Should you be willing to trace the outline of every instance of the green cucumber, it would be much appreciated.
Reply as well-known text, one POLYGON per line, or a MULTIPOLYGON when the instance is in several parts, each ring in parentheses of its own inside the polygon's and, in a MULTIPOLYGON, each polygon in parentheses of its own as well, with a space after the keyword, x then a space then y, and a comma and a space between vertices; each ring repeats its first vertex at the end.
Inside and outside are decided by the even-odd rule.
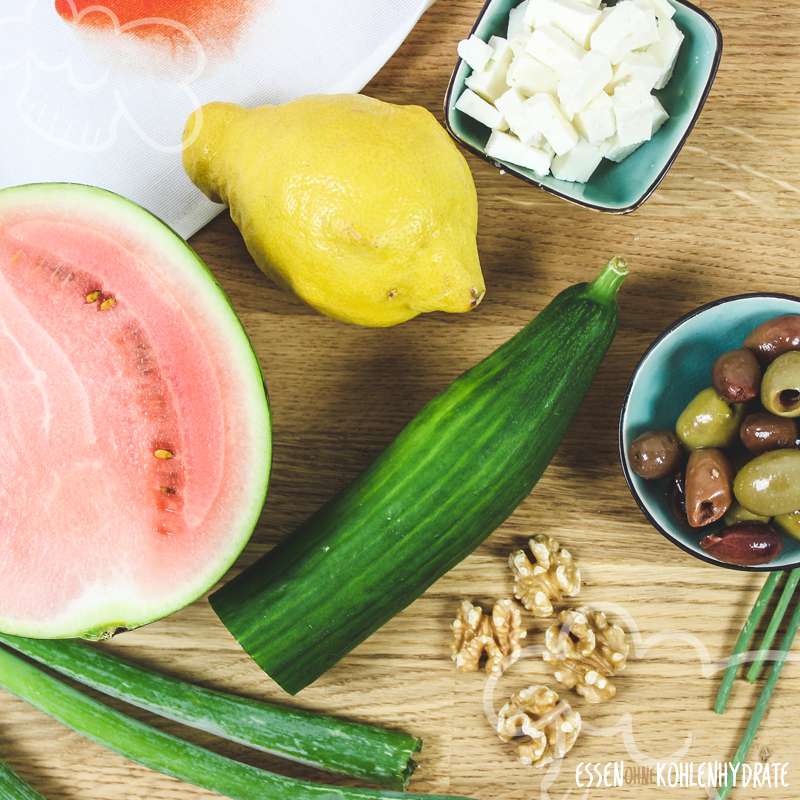
POLYGON ((466 800, 457 798, 333 786, 294 779, 272 773, 218 754, 138 721, 82 693, 41 669, 0 647, 0 686, 14 694, 95 742, 152 769, 236 800, 388 800, 466 800))
POLYGON ((0 634, 0 642, 68 677, 106 694, 169 719, 254 748, 325 770, 397 789, 405 789, 416 765, 412 759, 422 746, 422 741, 404 733, 344 720, 307 711, 269 704, 197 686, 127 662, 98 648, 67 640, 35 640, 0 634))
POLYGON ((286 691, 293 694, 309 685, 479 546, 528 495, 550 461, 576 413, 615 334, 617 322, 616 294, 628 271, 624 261, 613 258, 594 282, 567 288, 522 331, 434 398, 362 475, 269 554, 210 597, 215 612, 247 652, 286 691))
POLYGON ((44 798, 14 773, 11 769, 0 761, 0 800, 44 800, 44 798))

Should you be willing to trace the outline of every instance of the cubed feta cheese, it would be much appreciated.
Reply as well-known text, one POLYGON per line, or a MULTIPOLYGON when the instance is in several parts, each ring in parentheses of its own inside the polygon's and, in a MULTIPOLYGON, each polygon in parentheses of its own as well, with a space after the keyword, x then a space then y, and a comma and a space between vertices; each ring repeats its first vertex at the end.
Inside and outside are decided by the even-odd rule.
POLYGON ((588 46, 590 36, 600 20, 601 12, 579 0, 547 0, 548 5, 547 10, 548 24, 552 25, 565 33, 584 48, 588 46))
POLYGON ((555 71, 527 53, 523 53, 514 58, 508 72, 507 79, 508 84, 529 96, 542 92, 555 93, 559 82, 559 76, 555 71))
POLYGON ((500 37, 492 37, 489 44, 496 43, 493 48, 494 56, 487 66, 482 70, 473 72, 465 81, 466 85, 487 102, 492 102, 507 90, 508 86, 506 78, 513 54, 508 42, 500 37))
POLYGON ((530 30, 548 24, 549 4, 549 0, 529 0, 524 17, 524 22, 530 30))
POLYGON ((615 90, 613 101, 617 131, 616 136, 618 144, 623 147, 629 145, 637 144, 649 140, 652 136, 652 127, 654 119, 654 99, 649 90, 645 85, 633 82, 618 86, 615 90))
POLYGON ((591 6, 592 8, 599 9, 601 5, 601 0, 580 0, 585 4, 591 6))
POLYGON ((493 59, 499 61, 506 60, 510 61, 513 56, 513 52, 509 40, 499 36, 494 35, 490 37, 488 44, 493 48, 493 59))
POLYGON ((576 68, 586 53, 584 49, 560 30, 550 26, 545 26, 534 31, 529 40, 527 48, 529 54, 562 75, 576 68))
POLYGON ((570 119, 590 103, 596 97, 601 93, 612 78, 612 67, 607 57, 601 53, 589 52, 584 57, 577 68, 561 79, 559 83, 557 92, 564 114, 570 119))
POLYGON ((649 52, 632 52, 623 59, 614 69, 613 84, 618 85, 629 81, 633 81, 646 86, 651 90, 662 75, 663 68, 649 52))
POLYGON ((526 145, 513 135, 496 131, 491 134, 485 149, 486 154, 492 158, 529 169, 541 176, 546 176, 549 172, 552 156, 548 151, 526 145))
POLYGON ((658 19, 653 10, 639 0, 634 0, 644 15, 642 20, 636 31, 631 37, 628 43, 631 50, 638 50, 646 47, 660 40, 657 25, 658 19))
POLYGON ((599 144, 614 135, 616 131, 616 123, 612 99, 603 91, 581 111, 576 114, 572 124, 581 136, 592 144, 599 144))
POLYGON ((663 106, 657 98, 653 96, 653 109, 652 132, 653 137, 669 118, 669 115, 666 111, 663 106))
POLYGON ((575 129, 563 113, 552 95, 545 93, 539 93, 525 102, 534 112, 538 127, 544 137, 557 155, 562 155, 570 150, 577 142, 579 137, 575 129))
POLYGON ((504 124, 503 114, 494 106, 483 99, 470 89, 466 89, 459 98, 455 107, 460 111, 476 120, 489 128, 496 129, 502 128, 504 124))
POLYGON ((658 41, 659 37, 656 18, 653 12, 644 10, 631 0, 622 0, 604 14, 590 38, 591 48, 607 55, 612 64, 617 65, 630 52, 658 41))
POLYGON ((561 180, 576 182, 586 182, 598 167, 604 155, 604 149, 581 139, 568 153, 554 158, 551 165, 553 176, 561 180))
POLYGON ((657 25, 659 37, 658 41, 647 48, 647 54, 651 55, 661 67, 661 73, 654 85, 655 90, 664 88, 671 78, 684 36, 673 20, 669 19, 659 19, 657 25))
POLYGON ((495 104, 502 114, 512 132, 525 144, 539 147, 542 142, 542 134, 539 129, 535 113, 526 102, 526 98, 516 88, 511 88, 498 98, 495 104))
POLYGON ((637 0, 640 6, 647 6, 654 12, 659 19, 671 19, 675 13, 675 8, 669 0, 637 0))
POLYGON ((641 146, 642 142, 628 145, 621 145, 616 135, 607 140, 603 148, 604 152, 604 157, 617 163, 621 162, 641 146))
POLYGON ((458 55, 464 61, 475 71, 481 71, 486 67, 494 55, 494 49, 489 45, 473 34, 469 39, 463 40, 458 44, 458 55))
POLYGON ((525 14, 530 0, 525 0, 510 11, 507 32, 507 37, 509 41, 513 40, 516 36, 527 36, 530 32, 530 28, 525 21, 525 14))

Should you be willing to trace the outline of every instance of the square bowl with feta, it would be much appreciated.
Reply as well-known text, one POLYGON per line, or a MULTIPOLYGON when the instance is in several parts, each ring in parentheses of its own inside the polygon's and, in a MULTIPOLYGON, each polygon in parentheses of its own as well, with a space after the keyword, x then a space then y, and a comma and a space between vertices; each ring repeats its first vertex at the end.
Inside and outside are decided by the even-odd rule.
POLYGON ((668 171, 697 120, 714 81, 721 56, 723 36, 709 15, 683 0, 488 0, 469 37, 458 44, 458 59, 444 103, 447 129, 460 144, 503 170, 571 202, 602 211, 627 214, 640 206, 655 190, 668 171))

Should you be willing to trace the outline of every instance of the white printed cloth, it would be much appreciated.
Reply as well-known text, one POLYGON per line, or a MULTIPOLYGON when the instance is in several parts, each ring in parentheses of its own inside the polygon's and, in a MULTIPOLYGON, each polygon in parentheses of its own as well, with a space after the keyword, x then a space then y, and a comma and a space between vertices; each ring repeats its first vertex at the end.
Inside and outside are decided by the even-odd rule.
POLYGON ((106 187, 142 204, 188 238, 221 210, 198 192, 183 173, 180 156, 182 131, 188 114, 202 103, 220 99, 251 105, 283 102, 303 94, 359 91, 391 56, 434 0, 17 0, 0 4, 0 107, 4 112, 0 131, 0 187, 42 181, 71 181, 106 187))

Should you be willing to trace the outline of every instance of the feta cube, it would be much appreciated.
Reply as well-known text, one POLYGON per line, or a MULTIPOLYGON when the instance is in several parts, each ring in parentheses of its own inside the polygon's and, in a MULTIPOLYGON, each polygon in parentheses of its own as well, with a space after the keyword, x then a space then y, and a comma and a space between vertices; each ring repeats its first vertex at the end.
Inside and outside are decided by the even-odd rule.
POLYGON ((492 158, 526 168, 531 170, 540 176, 546 176, 549 172, 552 156, 548 151, 526 145, 514 136, 496 130, 491 135, 485 149, 486 154, 492 158))
POLYGON ((658 19, 671 19, 675 13, 675 8, 669 0, 636 0, 640 7, 648 7, 654 12, 658 19))
POLYGON ((524 21, 529 29, 534 29, 549 24, 549 0, 529 0, 528 4, 525 11, 524 21))
POLYGON ((601 93, 612 78, 612 67, 607 57, 601 53, 589 52, 584 57, 577 68, 561 79, 558 86, 557 92, 564 114, 571 119, 601 93))
POLYGON ((579 0, 547 0, 547 15, 548 23, 565 33, 584 48, 588 46, 590 36, 600 20, 601 12, 579 0))
POLYGON ((607 140, 603 148, 604 152, 604 157, 617 163, 621 162, 639 148, 643 142, 627 145, 621 145, 616 134, 608 140, 607 140))
POLYGON ((555 71, 527 53, 523 53, 514 58, 508 72, 507 79, 508 84, 529 96, 541 92, 556 93, 559 77, 555 71))
POLYGON ((647 48, 646 53, 652 56, 661 68, 661 73, 654 85, 655 90, 664 88, 671 78, 680 49, 684 39, 684 35, 672 19, 659 19, 657 25, 659 37, 658 41, 647 48))
POLYGON ((525 102, 534 112, 538 127, 548 143, 553 149, 557 155, 562 155, 570 150, 577 142, 579 137, 575 129, 563 113, 552 95, 545 93, 539 93, 525 102))
POLYGON ((604 155, 604 149, 581 139, 568 153, 554 158, 551 167, 553 176, 561 180, 576 182, 586 182, 598 167, 604 155))
POLYGON ((646 86, 651 90, 662 76, 663 68, 649 52, 632 52, 619 63, 614 70, 612 82, 615 86, 626 82, 633 81, 646 86))
POLYGON ((525 14, 530 0, 525 0, 510 11, 507 32, 507 37, 510 42, 516 37, 524 36, 527 37, 531 29, 525 21, 525 14))
POLYGON ((545 26, 534 31, 529 40, 527 48, 528 53, 541 62, 563 75, 576 68, 586 53, 584 49, 560 30, 550 26, 545 26))
POLYGON ((504 125, 504 118, 502 113, 494 106, 483 99, 471 90, 467 88, 459 98, 455 105, 456 109, 469 116, 486 126, 493 129, 501 129, 504 125))
POLYGON ((596 9, 600 9, 601 4, 601 0, 580 0, 585 4, 590 6, 596 9))
POLYGON ((573 123, 579 134, 591 144, 598 144, 611 137, 616 133, 616 123, 612 99, 608 94, 602 92, 581 111, 576 114, 573 123))
POLYGON ((658 131, 669 118, 669 115, 666 111, 663 106, 657 98, 653 96, 653 108, 652 131, 653 137, 658 131))
POLYGON ((604 13, 590 38, 591 48, 607 55, 612 64, 617 65, 633 50, 653 44, 659 40, 659 36, 655 14, 651 11, 645 11, 632 0, 622 0, 618 4, 604 13))
POLYGON ((469 39, 463 40, 458 44, 458 55, 464 61, 475 71, 481 71, 486 67, 494 55, 494 49, 475 35, 471 35, 469 39))
POLYGON ((493 102, 508 89, 506 78, 513 54, 508 42, 500 37, 492 37, 489 44, 496 43, 493 48, 494 56, 487 66, 482 70, 473 72, 465 81, 466 85, 487 102, 493 102))
POLYGON ((510 129, 524 144, 538 147, 543 143, 542 134, 539 128, 535 113, 526 102, 526 98, 516 88, 511 88, 498 98, 495 104, 504 117, 510 129))
POLYGON ((498 61, 507 60, 510 64, 510 60, 513 56, 513 50, 508 39, 494 35, 490 37, 488 44, 494 49, 493 58, 498 61))
POLYGON ((613 101, 617 131, 616 135, 619 145, 624 146, 640 143, 649 140, 652 136, 652 127, 654 119, 654 98, 650 93, 649 88, 642 84, 631 82, 618 86, 615 90, 613 101))

